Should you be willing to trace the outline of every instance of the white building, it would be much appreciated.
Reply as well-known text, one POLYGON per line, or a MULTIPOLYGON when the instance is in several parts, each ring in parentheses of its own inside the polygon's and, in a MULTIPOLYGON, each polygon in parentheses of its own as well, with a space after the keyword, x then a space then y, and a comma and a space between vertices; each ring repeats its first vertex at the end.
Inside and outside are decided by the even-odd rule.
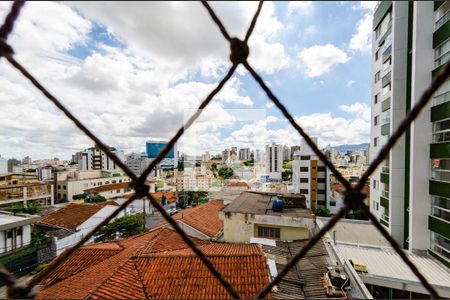
POLYGON ((31 241, 31 227, 33 223, 39 220, 39 216, 35 216, 22 214, 18 214, 14 215, 8 212, 0 211, 0 255, 11 251, 16 250, 29 245, 31 241))
MULTIPOLYGON (((117 170, 117 167, 114 161, 110 158, 102 151, 96 146, 82 151, 81 160, 77 163, 79 163, 79 169, 82 171, 97 170, 110 171, 117 170)), ((110 147, 110 149, 121 161, 125 161, 125 159, 123 151, 116 150, 115 148, 110 147)))
POLYGON ((207 150, 203 155, 202 153, 202 162, 207 162, 211 160, 211 156, 207 150))
POLYGON ((3 159, 0 155, 0 174, 4 174, 8 173, 8 162, 4 157, 3 159))
POLYGON ((36 169, 36 174, 39 180, 44 181, 49 181, 53 179, 52 167, 50 166, 48 167, 40 167, 36 169))
POLYGON ((66 199, 72 201, 74 195, 83 194, 85 190, 92 188, 101 186, 132 181, 129 177, 125 176, 120 172, 104 172, 97 170, 92 171, 88 171, 68 172, 56 173, 56 200, 66 199))
POLYGON ((23 164, 29 165, 32 164, 32 160, 31 157, 27 156, 23 158, 22 163, 23 164))
POLYGON ((243 149, 239 149, 239 160, 250 160, 250 149, 248 148, 241 148, 243 149))
POLYGON ((143 172, 150 162, 150 159, 148 158, 146 153, 131 153, 126 156, 125 164, 134 174, 139 175, 143 172))
POLYGON ((203 166, 203 172, 199 172, 194 168, 190 169, 186 168, 182 173, 177 175, 176 182, 176 190, 179 191, 183 190, 190 191, 201 191, 199 190, 206 191, 211 187, 214 176, 212 173, 206 172, 206 170, 203 166))
POLYGON ((273 179, 281 179, 282 168, 283 160, 283 150, 282 146, 274 143, 270 144, 272 145, 266 145, 266 160, 265 158, 266 163, 265 168, 266 166, 266 172, 269 177, 273 179))
MULTIPOLYGON (((450 113, 450 82, 448 79, 436 93, 420 115, 393 149, 383 164, 371 175, 371 210, 390 233, 405 249, 427 251, 443 263, 450 267, 450 176, 448 176, 450 169, 450 135, 448 134, 450 113)), ((384 1, 379 3, 374 14, 372 53, 373 58, 372 109, 370 159, 374 159, 391 134, 396 129, 407 113, 417 102, 434 77, 449 59, 450 36, 449 23, 450 1, 420 1, 416 2, 384 1)))
MULTIPOLYGON (((313 208, 319 206, 327 207, 327 190, 329 190, 329 180, 327 180, 327 169, 324 164, 312 150, 306 142, 303 139, 301 145, 301 150, 294 153, 294 158, 292 170, 293 174, 292 176, 293 192, 305 195, 308 208, 313 208)), ((315 143, 317 144, 317 138, 312 138, 315 143)))

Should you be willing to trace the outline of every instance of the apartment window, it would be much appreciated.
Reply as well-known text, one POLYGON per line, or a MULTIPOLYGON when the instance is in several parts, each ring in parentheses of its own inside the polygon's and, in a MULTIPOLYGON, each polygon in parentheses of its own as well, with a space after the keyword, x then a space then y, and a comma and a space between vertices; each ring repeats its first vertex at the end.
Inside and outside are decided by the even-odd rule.
POLYGON ((318 168, 318 172, 325 172, 325 167, 323 166, 319 166, 318 168))
POLYGON ((334 202, 330 201, 329 205, 332 206, 336 206, 336 202, 334 202))
POLYGON ((376 210, 379 211, 379 203, 377 201, 376 206, 376 210))
POLYGON ((450 140, 450 121, 449 119, 447 120, 441 121, 433 123, 433 141, 434 143, 445 142, 450 140))
POLYGON ((387 84, 384 88, 383 86, 382 93, 384 95, 388 94, 391 90, 391 83, 387 84))
POLYGON ((378 71, 375 75, 374 79, 374 83, 378 83, 376 82, 380 81, 380 71, 378 71))
POLYGON ((374 143, 374 147, 377 147, 378 143, 378 137, 376 137, 375 136, 374 141, 373 145, 374 143))
POLYGON ((300 183, 308 183, 308 178, 300 178, 300 183))
POLYGON ((376 62, 379 58, 379 51, 378 49, 375 53, 375 60, 376 62))
POLYGON ((310 160, 310 156, 301 156, 300 159, 303 160, 310 160))
POLYGON ((378 188, 377 185, 378 185, 376 180, 373 180, 373 189, 377 189, 378 188))
POLYGON ((318 178, 318 183, 325 183, 326 181, 326 179, 324 178, 318 178))
POLYGON ((308 172, 308 167, 300 167, 300 172, 308 172))
POLYGON ((308 189, 300 189, 300 194, 308 194, 309 193, 308 189))
POLYGON ((317 193, 323 195, 321 194, 325 194, 325 190, 321 189, 320 188, 317 192, 317 193))
POLYGON ((379 100, 379 93, 377 93, 374 97, 374 104, 377 104, 379 100))
POLYGON ((66 190, 68 188, 65 186, 63 186, 63 189, 66 190))
POLYGON ((117 191, 116 189, 116 193, 120 193, 120 189, 118 189, 117 191))
POLYGON ((383 63, 382 68, 382 70, 385 71, 391 66, 391 57, 390 57, 383 63))
POLYGON ((379 124, 379 115, 378 115, 374 117, 374 124, 375 126, 379 124))
POLYGON ((447 39, 446 42, 442 43, 442 44, 435 48, 435 68, 436 68, 444 64, 449 61, 450 55, 450 39, 447 39))
POLYGON ((12 229, 8 230, 7 231, 7 238, 12 238, 13 234, 12 229))
POLYGON ((17 236, 21 236, 22 234, 22 227, 18 227, 20 228, 16 229, 16 234, 17 236))
POLYGON ((61 187, 62 186, 58 185, 58 189, 61 189, 61 187))
POLYGON ((376 40, 377 39, 380 37, 381 33, 381 26, 378 26, 375 31, 376 40))
POLYGON ((280 230, 279 228, 265 227, 258 226, 258 235, 259 237, 276 238, 280 238, 280 230))

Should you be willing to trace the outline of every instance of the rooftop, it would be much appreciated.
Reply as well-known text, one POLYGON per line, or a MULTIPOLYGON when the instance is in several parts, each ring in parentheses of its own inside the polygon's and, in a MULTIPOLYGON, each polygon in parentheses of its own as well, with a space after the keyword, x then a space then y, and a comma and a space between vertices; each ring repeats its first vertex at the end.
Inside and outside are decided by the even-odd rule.
MULTIPOLYGON (((195 207, 185 209, 173 215, 172 218, 177 221, 180 221, 190 226, 208 236, 212 238, 217 238, 222 234, 224 226, 223 220, 219 220, 219 212, 223 209, 224 205, 223 201, 217 200, 212 200, 207 203, 199 205, 195 207)), ((164 224, 168 223, 165 220, 163 223, 164 224)))
MULTIPOLYGON (((297 217, 312 218, 314 217, 309 209, 303 208, 285 208, 280 212, 276 212, 272 210, 272 204, 273 200, 277 197, 277 193, 269 193, 253 192, 247 191, 240 194, 234 201, 229 204, 222 210, 225 214, 226 212, 235 213, 248 213, 258 215, 267 215, 284 216, 297 217)), ((286 194, 288 197, 293 198, 293 194, 286 194)))
POLYGON ((74 230, 83 223, 100 210, 107 205, 115 205, 108 201, 103 203, 97 204, 78 204, 72 203, 56 211, 52 212, 45 216, 40 219, 36 224, 45 226, 61 228, 67 229, 74 230))
MULTIPOLYGON (((321 275, 326 272, 328 267, 327 258, 328 254, 322 241, 320 241, 311 249, 307 253, 296 265, 296 267, 292 268, 277 286, 277 290, 272 293, 273 298, 280 299, 304 299, 327 298, 326 293, 321 280, 321 275)), ((278 273, 284 268, 287 262, 305 246, 308 240, 298 240, 291 242, 284 242, 276 241, 276 246, 267 245, 267 244, 262 245, 263 250, 266 254, 267 258, 275 260, 276 268, 278 273)))
POLYGON ((30 215, 20 214, 12 215, 14 214, 8 212, 0 211, 0 229, 2 230, 6 230, 12 228, 26 225, 31 224, 37 221, 41 217, 34 215, 30 215))
MULTIPOLYGON (((37 298, 110 298, 210 299, 215 298, 231 298, 228 293, 210 273, 197 256, 195 256, 179 236, 172 229, 161 227, 149 232, 119 241, 102 243, 85 246, 75 252, 66 262, 59 266, 41 283, 45 287, 38 293, 37 298)), ((224 244, 207 242, 191 237, 193 241, 208 257, 225 278, 231 282, 240 295, 244 298, 254 298, 263 287, 268 284, 268 276, 264 254, 259 246, 247 244, 224 244)))
POLYGON ((96 186, 98 187, 90 188, 83 191, 87 192, 99 192, 115 190, 129 187, 130 183, 128 182, 121 182, 123 183, 118 183, 106 185, 96 186))

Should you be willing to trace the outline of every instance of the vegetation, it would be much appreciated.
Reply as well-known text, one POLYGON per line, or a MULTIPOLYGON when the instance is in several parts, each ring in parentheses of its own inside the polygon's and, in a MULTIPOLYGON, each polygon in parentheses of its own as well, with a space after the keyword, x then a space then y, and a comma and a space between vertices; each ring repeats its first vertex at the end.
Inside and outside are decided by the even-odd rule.
POLYGON ((106 199, 104 196, 98 195, 96 195, 92 197, 86 197, 86 202, 97 203, 103 202, 107 200, 106 199))
POLYGON ((127 237, 142 233, 147 231, 145 224, 144 216, 141 212, 140 214, 128 215, 117 219, 105 226, 100 229, 95 235, 96 236, 95 241, 116 240, 114 239, 127 237))
POLYGON ((292 176, 292 171, 291 169, 287 169, 283 171, 282 174, 282 179, 283 181, 287 181, 291 180, 292 176))
POLYGON ((246 166, 253 166, 254 164, 254 159, 252 158, 249 160, 247 160, 242 163, 246 166))
POLYGON ((368 217, 366 217, 362 209, 358 209, 352 212, 352 217, 353 219, 364 220, 368 220, 368 217))
POLYGON ((178 206, 179 208, 183 209, 189 206, 196 206, 200 204, 207 203, 208 192, 204 191, 182 191, 179 193, 178 206))
POLYGON ((36 267, 32 272, 29 273, 32 275, 34 275, 38 273, 44 269, 48 266, 48 263, 43 263, 45 264, 41 264, 36 267))
POLYGON ((214 161, 211 165, 211 169, 212 171, 216 171, 217 169, 217 163, 215 162, 214 161))
POLYGON ((234 174, 233 170, 230 168, 223 168, 218 170, 218 176, 222 177, 223 179, 227 179, 231 178, 234 174))
POLYGON ((16 203, 18 204, 13 204, 10 206, 6 208, 6 210, 15 214, 17 213, 36 214, 40 211, 39 207, 35 205, 32 203, 28 203, 27 206, 25 206, 21 203, 16 203))
POLYGON ((88 195, 87 193, 81 193, 83 194, 77 194, 72 196, 73 200, 85 200, 88 195))
POLYGON ((329 209, 325 207, 319 206, 316 208, 312 209, 315 215, 318 216, 325 217, 329 217, 331 214, 329 209))
POLYGON ((30 246, 35 249, 43 247, 47 245, 51 242, 51 238, 45 235, 45 232, 41 231, 35 231, 31 232, 31 239, 30 246))

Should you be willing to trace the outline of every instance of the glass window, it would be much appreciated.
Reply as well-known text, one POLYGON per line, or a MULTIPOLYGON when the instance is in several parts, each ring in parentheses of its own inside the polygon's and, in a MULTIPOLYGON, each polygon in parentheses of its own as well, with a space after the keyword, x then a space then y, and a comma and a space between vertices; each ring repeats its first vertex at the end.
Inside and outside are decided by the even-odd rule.
POLYGON ((22 234, 22 227, 18 227, 20 228, 17 228, 16 232, 17 236, 21 236, 22 234))
POLYGON ((375 136, 374 141, 373 145, 374 143, 374 147, 377 147, 378 143, 378 137, 376 137, 375 136))
POLYGON ((310 156, 301 156, 300 159, 303 160, 310 160, 310 156))
POLYGON ((380 71, 378 71, 375 75, 374 79, 374 83, 377 83, 380 79, 380 71))
POLYGON ((280 238, 280 228, 265 227, 259 226, 258 227, 258 236, 261 237, 276 238, 280 238))
POLYGON ((436 68, 444 64, 448 61, 449 61, 450 55, 450 39, 447 39, 446 41, 437 47, 435 49, 435 68, 436 68))
POLYGON ((319 189, 318 189, 317 193, 320 194, 325 194, 325 190, 319 189))
POLYGON ((300 193, 303 194, 308 194, 309 193, 308 189, 300 189, 300 193))
POLYGON ((379 124, 379 115, 378 115, 374 117, 374 124, 375 126, 379 124))
POLYGON ((326 179, 324 178, 318 178, 318 183, 325 183, 326 181, 326 179))
POLYGON ((387 85, 383 87, 382 92, 383 96, 384 95, 388 94, 391 90, 391 83, 387 84, 387 85))
POLYGON ((377 104, 379 99, 379 93, 377 93, 374 97, 374 104, 377 104))
POLYGON ((308 167, 300 167, 300 172, 308 172, 308 167))
POLYGON ((378 49, 375 53, 375 61, 377 61, 379 57, 379 51, 378 49))
POLYGON ((300 183, 308 183, 308 178, 300 178, 300 183))
POLYGON ((318 172, 325 172, 325 167, 323 166, 318 166, 318 172))

